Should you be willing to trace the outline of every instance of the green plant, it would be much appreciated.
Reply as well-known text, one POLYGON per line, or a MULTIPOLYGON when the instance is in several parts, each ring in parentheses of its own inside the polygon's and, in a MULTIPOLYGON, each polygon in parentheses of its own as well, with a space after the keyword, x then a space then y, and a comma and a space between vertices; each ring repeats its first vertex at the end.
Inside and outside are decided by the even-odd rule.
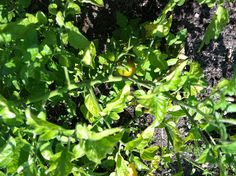
POLYGON ((175 35, 170 32, 172 17, 168 12, 172 11, 176 5, 181 6, 185 1, 170 1, 158 19, 152 22, 141 23, 139 19, 129 19, 121 13, 117 12, 117 27, 107 44, 107 52, 99 53, 96 48, 96 41, 89 41, 80 31, 75 22, 75 16, 82 12, 80 7, 84 2, 102 6, 103 1, 57 1, 52 0, 43 13, 37 9, 31 13, 26 13, 31 1, 18 0, 14 2, 1 1, 0 6, 0 124, 0 175, 62 175, 115 175, 120 176, 151 175, 156 171, 168 167, 172 163, 178 163, 177 174, 183 175, 183 168, 182 163, 184 159, 191 163, 193 167, 200 168, 203 173, 215 175, 208 168, 204 168, 200 165, 208 162, 219 168, 222 175, 227 175, 228 170, 234 172, 235 136, 226 133, 227 124, 235 125, 235 121, 225 117, 227 112, 235 112, 235 103, 226 100, 235 96, 235 79, 222 81, 204 101, 199 101, 197 95, 203 91, 206 85, 199 64, 186 58, 184 51, 184 42, 188 31, 184 28, 175 35), (156 128, 162 128, 167 134, 167 146, 157 146, 152 143, 156 128), (130 75, 116 74, 117 67, 122 63, 130 62, 130 58, 135 66, 130 75), (147 113, 153 115, 153 122, 148 126, 141 124, 135 125, 136 121, 147 113), (187 117, 190 128, 186 130, 186 136, 179 131, 178 122, 182 117, 187 117), (198 151, 194 155, 199 159, 195 161, 184 156, 184 151, 190 151, 196 147, 198 151), (135 107, 135 116, 131 118, 124 114, 126 107, 135 107), (101 86, 108 87, 104 92, 96 90, 101 86), (219 133, 220 137, 214 137, 213 132, 219 133))
POLYGON ((196 0, 201 4, 206 4, 210 7, 218 6, 217 7, 217 9, 210 23, 207 28, 204 36, 199 48, 199 52, 201 50, 204 45, 208 45, 210 42, 210 41, 218 38, 221 32, 224 28, 229 22, 229 13, 227 9, 227 8, 224 7, 224 3, 228 2, 226 1, 228 0, 218 0, 220 1, 214 0, 207 1, 205 0, 196 0))

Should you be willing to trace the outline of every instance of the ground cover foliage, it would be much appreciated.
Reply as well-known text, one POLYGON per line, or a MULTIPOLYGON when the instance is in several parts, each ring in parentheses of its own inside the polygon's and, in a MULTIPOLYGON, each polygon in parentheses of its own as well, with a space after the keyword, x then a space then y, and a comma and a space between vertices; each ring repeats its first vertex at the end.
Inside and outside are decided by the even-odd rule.
MULTIPOLYGON (((144 175, 164 175, 166 171, 170 169, 169 175, 235 175, 236 169, 235 155, 236 151, 235 121, 236 103, 236 73, 228 79, 223 79, 212 88, 208 96, 202 97, 208 85, 204 78, 200 64, 186 56, 185 49, 186 38, 189 31, 183 27, 175 33, 171 30, 174 9, 184 6, 185 0, 171 0, 166 3, 156 20, 144 21, 139 18, 131 18, 116 10, 116 26, 105 43, 106 48, 100 49, 101 41, 97 39, 89 40, 80 28, 80 18, 84 6, 89 4, 104 9, 104 2, 100 0, 52 0, 48 1, 32 0, 18 0, 14 1, 2 0, 0 4, 0 132, 0 175, 25 175, 29 176, 42 175, 53 175, 57 176, 74 175, 88 176, 105 175, 129 176, 144 175), (155 141, 156 131, 161 129, 166 135, 166 145, 161 145, 155 141), (149 124, 145 124, 139 120, 151 117, 149 124), (178 127, 180 123, 184 120, 185 126, 182 130, 178 127)), ((215 10, 197 51, 201 53, 202 49, 213 40, 217 39, 224 28, 229 22, 230 16, 226 4, 235 2, 219 0, 196 0, 201 5, 206 5, 215 10)))

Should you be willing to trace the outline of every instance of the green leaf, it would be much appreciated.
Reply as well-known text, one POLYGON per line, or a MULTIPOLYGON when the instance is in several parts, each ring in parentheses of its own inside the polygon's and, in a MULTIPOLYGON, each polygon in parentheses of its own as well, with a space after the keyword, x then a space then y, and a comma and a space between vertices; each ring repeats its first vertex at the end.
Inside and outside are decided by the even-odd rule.
POLYGON ((209 25, 210 26, 208 26, 203 39, 200 46, 199 51, 201 50, 203 46, 209 44, 211 40, 216 39, 217 39, 224 27, 228 24, 229 20, 229 17, 228 10, 221 6, 219 6, 209 25))
POLYGON ((100 140, 104 138, 114 134, 117 133, 122 132, 122 129, 120 128, 113 128, 104 130, 100 132, 94 132, 90 130, 91 129, 85 126, 79 125, 77 125, 76 128, 76 134, 78 138, 87 140, 96 141, 100 140))
POLYGON ((236 104, 229 104, 227 107, 226 112, 231 113, 232 113, 236 112, 236 104))
POLYGON ((157 126, 162 122, 164 118, 167 113, 167 99, 164 95, 160 93, 156 94, 154 93, 150 93, 152 94, 138 95, 136 94, 137 99, 139 103, 149 110, 150 113, 155 116, 155 126, 157 126))
POLYGON ((214 0, 196 0, 198 3, 203 4, 207 4, 209 8, 210 7, 214 7, 213 6, 216 1, 214 0))
POLYGON ((211 148, 208 148, 206 149, 202 152, 200 156, 196 161, 197 162, 201 164, 208 162, 210 163, 214 163, 216 159, 213 155, 212 157, 211 148))
POLYGON ((94 61, 96 54, 96 50, 95 46, 93 42, 90 43, 90 44, 86 49, 82 60, 80 61, 86 66, 91 66, 89 67, 94 68, 95 64, 95 61, 94 61))
POLYGON ((52 147, 52 143, 50 142, 45 142, 45 143, 40 145, 40 151, 42 155, 44 158, 44 159, 49 160, 52 158, 53 154, 52 147))
POLYGON ((155 21, 151 23, 148 23, 144 24, 144 28, 146 33, 146 37, 153 37, 158 36, 156 37, 162 38, 168 35, 172 22, 172 15, 167 19, 166 15, 163 15, 161 16, 155 21))
POLYGON ((168 91, 170 90, 175 91, 183 86, 186 81, 188 77, 181 76, 182 74, 183 69, 184 69, 187 64, 187 61, 185 61, 176 66, 176 68, 168 75, 164 78, 167 81, 165 82, 160 86, 156 89, 162 92, 163 91, 168 91))
POLYGON ((174 34, 170 33, 167 35, 166 39, 169 46, 173 45, 174 44, 178 45, 179 44, 183 43, 186 38, 187 34, 187 29, 183 29, 177 33, 176 36, 174 34))
POLYGON ((116 22, 119 26, 124 28, 124 26, 125 28, 128 23, 128 20, 126 16, 119 12, 116 12, 116 22))
POLYGON ((93 116, 98 117, 99 115, 100 109, 97 103, 97 100, 93 99, 97 97, 95 97, 90 94, 88 94, 87 96, 86 94, 85 101, 85 105, 88 110, 93 116))
POLYGON ((64 19, 63 15, 61 11, 57 12, 56 16, 56 20, 57 24, 61 27, 64 26, 64 19))
POLYGON ((36 13, 36 18, 38 19, 39 23, 44 24, 44 25, 47 24, 48 21, 46 16, 43 12, 39 11, 36 13))
MULTIPOLYGON (((81 34, 78 28, 74 26, 71 22, 67 22, 65 25, 66 31, 67 29, 69 44, 76 49, 85 49, 89 47, 90 43, 91 44, 88 39, 81 34)), ((92 46, 90 46, 90 47, 94 47, 92 46)))
POLYGON ((95 116, 92 115, 88 110, 84 104, 80 106, 80 110, 82 113, 85 119, 86 118, 90 123, 94 123, 96 120, 95 116))
POLYGON ((13 174, 17 172, 17 169, 27 161, 31 150, 31 145, 25 140, 20 137, 17 137, 16 139, 15 137, 16 145, 13 152, 12 160, 8 166, 7 169, 8 169, 8 173, 12 173, 13 174))
POLYGON ((116 176, 126 176, 128 173, 128 162, 124 160, 124 158, 119 154, 117 157, 116 162, 116 166, 115 173, 116 171, 116 176))
POLYGON ((141 156, 142 160, 151 161, 153 160, 156 155, 156 153, 158 149, 158 147, 157 146, 153 146, 145 149, 141 152, 141 156))
MULTIPOLYGON (((102 116, 113 114, 113 116, 111 116, 111 118, 114 116, 118 117, 113 113, 118 113, 123 112, 123 111, 126 106, 127 97, 129 96, 130 92, 130 85, 126 84, 123 88, 119 93, 116 98, 112 100, 112 101, 106 104, 106 106, 101 113, 101 115, 104 115, 102 116)), ((112 119, 116 120, 118 119, 114 119, 114 118, 112 119)))
POLYGON ((152 126, 150 126, 144 130, 137 138, 126 143, 125 148, 125 150, 131 150, 135 149, 135 148, 139 150, 143 150, 149 143, 152 140, 154 133, 155 128, 152 126))
POLYGON ((135 165, 137 168, 137 170, 141 171, 145 170, 149 170, 149 169, 141 160, 140 162, 140 158, 136 156, 135 155, 132 159, 135 164, 135 165))
POLYGON ((83 3, 88 3, 101 7, 105 6, 104 5, 103 0, 79 0, 83 3))
POLYGON ((86 140, 84 141, 83 150, 84 150, 86 155, 88 159, 98 164, 100 164, 102 159, 104 159, 109 152, 110 154, 113 150, 114 146, 116 146, 116 145, 121 138, 123 134, 124 133, 116 133, 118 134, 107 136, 109 137, 105 137, 99 140, 94 141, 90 140, 86 140))
POLYGON ((175 122, 171 121, 169 121, 165 123, 166 129, 172 140, 174 148, 175 151, 178 152, 182 150, 183 146, 183 140, 175 122))
POLYGON ((153 50, 153 52, 152 50, 148 56, 149 61, 150 60, 151 67, 153 67, 153 65, 155 69, 158 68, 162 71, 166 70, 168 67, 167 62, 166 60, 168 56, 167 55, 162 53, 158 50, 153 50))
POLYGON ((14 150, 16 146, 16 140, 12 137, 10 137, 2 147, 1 145, 0 152, 0 168, 4 168, 8 166, 12 161, 14 157, 14 150))
POLYGON ((85 149, 83 145, 85 143, 81 142, 80 143, 74 146, 72 152, 73 152, 73 156, 72 160, 73 160, 83 157, 86 153, 85 149))
POLYGON ((113 148, 121 138, 123 134, 122 129, 118 128, 113 128, 104 130, 100 132, 95 132, 91 131, 91 129, 85 126, 79 125, 77 125, 76 130, 76 136, 81 140, 80 144, 76 146, 73 150, 75 155, 76 155, 75 158, 79 158, 83 156, 84 155, 86 155, 88 159, 96 163, 101 163, 101 160, 105 158, 108 153, 112 152, 113 148), (75 151, 78 150, 80 151, 75 151))
POLYGON ((236 142, 227 142, 229 143, 225 143, 220 146, 223 151, 228 154, 235 154, 236 152, 236 142))
POLYGON ((77 3, 69 2, 67 8, 67 14, 74 14, 72 15, 80 14, 81 13, 81 9, 80 9, 79 5, 75 4, 77 3))
POLYGON ((56 15, 57 11, 57 4, 53 3, 48 6, 49 13, 54 14, 52 15, 56 15))
POLYGON ((54 176, 62 176, 69 175, 71 173, 73 165, 71 162, 72 154, 66 149, 62 150, 64 151, 59 152, 52 156, 50 162, 51 164, 49 169, 48 170, 49 173, 52 172, 54 176))
POLYGON ((16 108, 14 103, 6 100, 3 96, 0 95, 0 119, 2 119, 4 123, 9 124, 7 125, 12 125, 17 126, 23 123, 23 119, 24 119, 20 111, 16 108))
POLYGON ((27 120, 27 124, 33 127, 36 134, 40 135, 39 141, 40 140, 45 141, 58 137, 59 133, 61 135, 70 136, 73 134, 73 130, 67 130, 59 126, 49 122, 45 120, 45 114, 43 113, 40 115, 44 117, 43 118, 39 116, 40 117, 36 117, 30 112, 29 108, 28 110, 27 108, 25 112, 27 120))

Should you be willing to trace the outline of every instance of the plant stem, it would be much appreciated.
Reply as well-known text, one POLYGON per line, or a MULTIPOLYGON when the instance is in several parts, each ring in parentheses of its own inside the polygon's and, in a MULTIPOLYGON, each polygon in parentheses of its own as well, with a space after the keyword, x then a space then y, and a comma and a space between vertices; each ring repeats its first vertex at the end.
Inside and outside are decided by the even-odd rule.
POLYGON ((35 97, 32 99, 28 99, 26 102, 27 105, 33 103, 44 100, 46 100, 55 96, 61 96, 65 93, 75 89, 86 87, 89 86, 87 85, 93 86, 97 84, 99 84, 111 82, 119 82, 125 80, 121 77, 118 77, 111 76, 104 78, 100 80, 94 80, 84 81, 77 84, 70 84, 69 86, 62 88, 57 89, 43 95, 37 96, 39 97, 35 97))

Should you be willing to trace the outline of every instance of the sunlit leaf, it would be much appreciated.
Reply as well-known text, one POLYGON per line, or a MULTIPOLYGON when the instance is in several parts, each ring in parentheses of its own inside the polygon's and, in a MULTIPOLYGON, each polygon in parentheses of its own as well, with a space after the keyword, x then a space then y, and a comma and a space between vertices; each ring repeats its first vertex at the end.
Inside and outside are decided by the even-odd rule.
POLYGON ((220 34, 224 27, 228 24, 229 20, 229 17, 228 10, 221 6, 219 6, 209 25, 210 26, 208 26, 203 39, 200 46, 199 50, 201 50, 203 46, 209 44, 211 40, 216 39, 218 38, 220 34))

